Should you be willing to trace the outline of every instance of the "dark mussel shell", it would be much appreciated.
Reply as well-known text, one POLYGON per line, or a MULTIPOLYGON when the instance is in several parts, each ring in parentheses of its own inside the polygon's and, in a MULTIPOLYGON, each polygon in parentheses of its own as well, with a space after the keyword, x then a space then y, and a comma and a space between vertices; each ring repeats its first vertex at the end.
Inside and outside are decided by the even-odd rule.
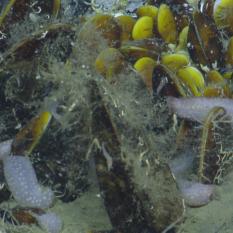
MULTIPOLYGON (((111 111, 101 96, 99 87, 95 82, 91 82, 90 86, 92 91, 91 100, 93 107, 93 122, 92 127, 94 139, 98 139, 100 146, 104 141, 104 146, 111 158, 110 167, 103 149, 97 147, 92 153, 96 170, 97 178, 105 206, 112 224, 113 228, 123 233, 151 233, 162 232, 169 224, 182 215, 183 207, 180 195, 177 189, 175 181, 168 166, 163 163, 157 165, 151 160, 151 169, 147 176, 149 184, 146 187, 139 182, 136 173, 140 172, 134 162, 127 162, 127 157, 129 152, 122 153, 122 145, 121 136, 123 132, 117 126, 117 122, 113 121, 111 111)), ((135 132, 134 140, 137 144, 136 134, 145 136, 145 141, 147 141, 146 135, 142 132, 135 132)), ((144 175, 148 172, 147 167, 142 165, 140 168, 144 175)), ((148 149, 150 147, 148 142, 148 149)))
POLYGON ((212 0, 199 0, 198 5, 198 7, 200 11, 201 12, 207 16, 211 18, 213 17, 214 1, 212 0))
POLYGON ((183 87, 182 87, 180 82, 176 75, 170 71, 163 65, 157 65, 154 69, 153 71, 152 80, 153 94, 156 96, 173 96, 177 97, 180 96, 184 96, 185 94, 183 87))
POLYGON ((193 9, 191 5, 185 0, 150 0, 149 3, 158 7, 162 4, 165 4, 169 6, 172 11, 172 12, 174 15, 176 23, 178 33, 186 26, 187 26, 189 22, 189 18, 193 11, 193 9))
POLYGON ((187 41, 187 45, 190 56, 193 61, 197 64, 211 68, 220 67, 223 62, 223 48, 221 40, 221 36, 213 20, 200 12, 194 12, 192 18, 190 22, 187 41))

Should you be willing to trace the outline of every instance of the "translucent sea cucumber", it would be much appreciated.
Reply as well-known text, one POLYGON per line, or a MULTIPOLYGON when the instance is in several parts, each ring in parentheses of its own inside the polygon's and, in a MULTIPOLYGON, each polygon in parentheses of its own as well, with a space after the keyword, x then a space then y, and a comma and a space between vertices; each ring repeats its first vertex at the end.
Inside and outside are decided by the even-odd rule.
POLYGON ((226 114, 232 121, 233 117, 233 99, 225 98, 217 98, 219 97, 213 98, 200 97, 188 98, 183 98, 167 97, 167 103, 170 111, 177 114, 179 117, 184 118, 202 123, 208 114, 208 113, 212 108, 217 107, 221 107, 225 109, 226 113, 226 114))
POLYGON ((58 233, 62 231, 63 224, 60 218, 54 213, 44 213, 46 214, 39 215, 35 215, 35 217, 37 220, 39 225, 48 232, 51 233, 58 233))
POLYGON ((48 188, 44 189, 39 185, 34 169, 28 157, 23 156, 19 156, 13 155, 15 156, 8 156, 3 159, 4 174, 8 185, 11 192, 16 201, 22 206, 42 208, 42 209, 50 207, 53 201, 54 197, 52 190, 48 188))

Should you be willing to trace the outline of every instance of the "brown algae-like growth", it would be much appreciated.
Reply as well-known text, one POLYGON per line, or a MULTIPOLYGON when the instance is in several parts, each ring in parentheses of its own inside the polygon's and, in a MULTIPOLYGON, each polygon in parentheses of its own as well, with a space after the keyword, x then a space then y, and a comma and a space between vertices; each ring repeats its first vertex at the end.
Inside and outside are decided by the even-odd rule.
POLYGON ((232 200, 233 158, 232 145, 233 97, 232 42, 232 16, 226 9, 232 9, 232 0, 199 1, 195 4, 184 0, 134 1, 62 1, 6 0, 0 4, 0 89, 0 231, 6 233, 43 233, 158 233, 231 232, 233 211, 229 204, 232 200))

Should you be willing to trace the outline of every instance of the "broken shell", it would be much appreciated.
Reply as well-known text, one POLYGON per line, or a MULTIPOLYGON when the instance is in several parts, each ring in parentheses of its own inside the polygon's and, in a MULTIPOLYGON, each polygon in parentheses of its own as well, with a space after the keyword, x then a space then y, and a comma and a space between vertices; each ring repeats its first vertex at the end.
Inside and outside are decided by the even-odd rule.
POLYGON ((12 212, 12 216, 17 220, 19 224, 24 224, 28 225, 33 224, 37 224, 37 220, 36 219, 33 215, 32 213, 35 212, 43 212, 44 214, 44 211, 40 209, 34 208, 15 208, 10 212, 12 212))
POLYGON ((144 16, 140 18, 136 21, 136 22, 133 28, 132 33, 132 38, 135 40, 139 40, 143 39, 150 38, 153 36, 153 27, 154 25, 153 18, 152 18, 148 16, 144 16))
POLYGON ((165 4, 161 4, 163 5, 160 5, 158 13, 158 20, 157 18, 158 24, 157 22, 158 31, 161 36, 164 40, 165 42, 170 43, 176 43, 177 37, 177 32, 175 20, 172 12, 169 7, 165 4))

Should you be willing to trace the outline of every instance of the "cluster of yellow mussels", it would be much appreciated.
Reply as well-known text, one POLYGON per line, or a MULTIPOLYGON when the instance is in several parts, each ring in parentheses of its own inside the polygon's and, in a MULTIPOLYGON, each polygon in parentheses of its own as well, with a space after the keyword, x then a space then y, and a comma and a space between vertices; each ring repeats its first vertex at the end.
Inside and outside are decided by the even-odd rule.
POLYGON ((233 5, 233 0, 199 1, 199 9, 196 9, 186 1, 178 0, 173 1, 149 2, 136 10, 136 16, 126 15, 114 16, 103 14, 98 14, 89 18, 80 33, 82 34, 90 24, 106 40, 109 47, 101 50, 95 60, 95 67, 98 73, 110 81, 115 79, 120 72, 124 72, 126 68, 131 66, 139 73, 148 89, 152 93, 158 93, 164 95, 189 96, 202 96, 211 97, 215 96, 228 97, 232 97, 231 85, 233 58, 233 19, 232 15, 233 5))

